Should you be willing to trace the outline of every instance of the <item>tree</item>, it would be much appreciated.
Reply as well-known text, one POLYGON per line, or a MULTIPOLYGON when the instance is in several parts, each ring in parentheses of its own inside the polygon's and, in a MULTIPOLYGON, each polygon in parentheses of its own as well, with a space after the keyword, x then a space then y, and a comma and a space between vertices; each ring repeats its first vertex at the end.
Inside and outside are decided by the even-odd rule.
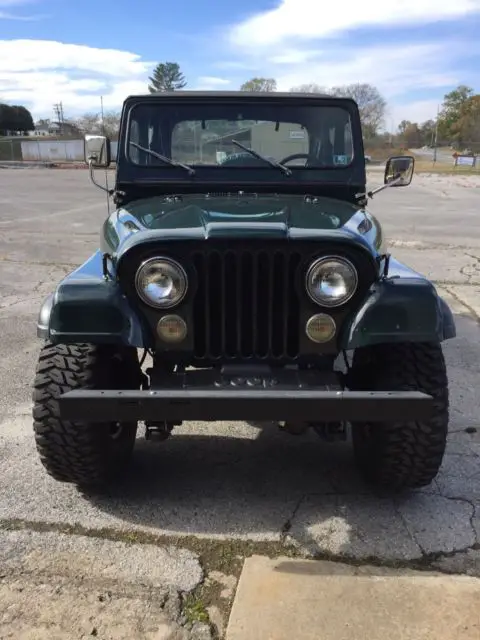
POLYGON ((174 62, 166 62, 164 63, 160 63, 154 68, 152 76, 149 79, 151 83, 148 87, 150 93, 174 91, 183 89, 187 84, 184 76, 180 69, 179 64, 174 62))
POLYGON ((420 128, 420 132, 422 141, 422 146, 425 145, 432 146, 435 142, 435 136, 436 124, 434 120, 428 120, 421 124, 420 128))
POLYGON ((419 148, 425 145, 430 145, 434 144, 436 123, 432 120, 425 121, 424 123, 420 124, 406 120, 402 120, 398 126, 398 137, 397 144, 411 148, 419 148))
POLYGON ((408 123, 408 124, 403 134, 403 145, 409 148, 419 148, 423 146, 423 142, 420 129, 418 123, 408 123))
POLYGON ((445 95, 441 110, 439 116, 438 124, 439 136, 461 150, 464 146, 477 148, 480 143, 480 95, 475 95, 472 88, 465 85, 459 85, 456 89, 445 95))
POLYGON ((412 124, 410 121, 406 120, 402 120, 398 126, 398 132, 400 136, 403 136, 408 127, 412 124))
POLYGON ((459 85, 456 89, 445 95, 438 120, 438 128, 440 137, 451 142, 453 142, 458 133, 457 124, 462 115, 462 109, 464 105, 473 95, 473 89, 465 85, 459 85))
POLYGON ((101 132, 100 119, 99 114, 93 113, 86 113, 80 117, 75 120, 75 125, 83 132, 87 134, 100 134, 101 132))
POLYGON ((356 84, 334 87, 328 92, 333 95, 341 97, 349 97, 355 100, 358 104, 364 132, 364 136, 366 139, 375 137, 383 124, 384 120, 387 103, 376 87, 366 83, 363 84, 357 83, 356 84))
POLYGON ((458 118, 455 123, 451 125, 451 133, 459 148, 467 147, 472 151, 477 152, 480 147, 480 94, 478 95, 473 95, 464 102, 460 108, 458 118))
POLYGON ((326 94, 329 92, 325 88, 315 83, 308 83, 302 84, 291 88, 289 92, 302 93, 313 93, 326 94))
POLYGON ((121 113, 112 111, 104 114, 103 124, 102 128, 105 133, 105 135, 111 138, 114 138, 118 136, 120 125, 121 113))
POLYGON ((254 77, 241 85, 240 89, 241 91, 260 92, 273 92, 277 90, 277 85, 276 80, 272 78, 254 77))
POLYGON ((118 135, 120 120, 120 113, 116 112, 108 112, 104 114, 103 123, 100 113, 88 113, 75 120, 74 124, 84 133, 93 134, 100 134, 108 136, 110 138, 114 138, 118 135))
POLYGON ((14 105, 0 104, 0 132, 5 132, 9 131, 18 132, 25 132, 34 130, 35 128, 32 116, 29 110, 20 105, 14 105))

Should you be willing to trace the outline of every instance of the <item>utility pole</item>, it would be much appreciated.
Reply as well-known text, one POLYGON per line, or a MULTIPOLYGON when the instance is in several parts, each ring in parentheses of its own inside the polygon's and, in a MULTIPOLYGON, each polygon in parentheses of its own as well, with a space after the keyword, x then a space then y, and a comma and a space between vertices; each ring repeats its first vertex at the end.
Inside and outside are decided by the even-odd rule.
POLYGON ((106 136, 105 129, 104 115, 103 98, 103 94, 101 97, 100 95, 101 113, 101 121, 102 135, 106 136))
POLYGON ((56 116, 57 121, 59 125, 60 129, 60 131, 59 132, 61 136, 63 133, 64 117, 63 106, 62 102, 60 102, 53 105, 53 109, 56 116))
POLYGON ((437 160, 437 150, 438 134, 438 130, 439 114, 440 108, 441 107, 437 106, 437 115, 435 127, 434 138, 434 143, 433 160, 433 164, 435 164, 437 160))
MULTIPOLYGON (((102 136, 106 136, 104 116, 103 96, 104 95, 100 96, 101 114, 101 118, 102 136)), ((105 182, 107 190, 106 192, 107 208, 107 212, 109 216, 110 214, 109 191, 108 192, 109 187, 108 180, 108 172, 106 167, 105 169, 105 182)))

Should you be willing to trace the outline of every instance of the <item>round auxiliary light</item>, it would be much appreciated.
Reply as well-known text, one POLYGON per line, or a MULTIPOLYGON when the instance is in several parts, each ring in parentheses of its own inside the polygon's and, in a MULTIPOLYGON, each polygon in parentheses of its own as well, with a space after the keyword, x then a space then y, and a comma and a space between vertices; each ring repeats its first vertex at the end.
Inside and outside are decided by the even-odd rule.
POLYGON ((312 341, 316 343, 325 343, 331 340, 335 336, 336 330, 336 325, 334 320, 330 315, 320 313, 313 316, 308 320, 305 329, 307 337, 312 341))
POLYGON ((313 262, 309 268, 306 277, 306 286, 307 292, 312 301, 322 306, 329 307, 336 307, 342 305, 352 298, 356 291, 358 284, 358 275, 356 269, 350 261, 343 257, 327 256, 318 259, 313 262))
POLYGON ((188 281, 186 273, 182 266, 178 263, 170 258, 157 257, 145 261, 139 268, 136 274, 135 281, 136 290, 141 299, 147 304, 156 308, 165 309, 173 307, 177 305, 182 301, 186 294, 188 286, 188 281))
POLYGON ((187 337, 187 324, 180 316, 171 314, 173 315, 166 315, 160 319, 157 325, 157 331, 158 335, 164 342, 173 343, 180 343, 187 337))

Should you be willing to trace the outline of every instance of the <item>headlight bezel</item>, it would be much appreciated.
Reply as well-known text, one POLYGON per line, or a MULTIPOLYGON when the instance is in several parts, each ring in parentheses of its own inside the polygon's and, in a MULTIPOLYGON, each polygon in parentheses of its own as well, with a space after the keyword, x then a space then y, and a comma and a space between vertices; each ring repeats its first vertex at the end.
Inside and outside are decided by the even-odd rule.
POLYGON ((189 289, 189 282, 187 273, 183 265, 173 258, 166 256, 152 256, 141 263, 135 272, 134 283, 136 293, 141 301, 148 306, 161 311, 165 310, 169 310, 179 306, 184 300, 189 289), (179 277, 183 283, 183 288, 182 295, 171 301, 168 300, 164 303, 153 302, 149 297, 145 295, 139 283, 143 270, 153 263, 164 263, 177 271, 179 277))
POLYGON ((310 300, 317 306, 330 309, 342 307, 352 300, 359 288, 359 275, 358 270, 353 262, 348 258, 342 255, 332 255, 320 256, 314 259, 308 267, 306 271, 304 284, 306 292, 310 300), (341 263, 345 266, 350 269, 354 277, 354 285, 348 295, 338 301, 334 299, 331 300, 325 299, 320 300, 312 294, 309 282, 313 271, 325 263, 332 261, 341 263))

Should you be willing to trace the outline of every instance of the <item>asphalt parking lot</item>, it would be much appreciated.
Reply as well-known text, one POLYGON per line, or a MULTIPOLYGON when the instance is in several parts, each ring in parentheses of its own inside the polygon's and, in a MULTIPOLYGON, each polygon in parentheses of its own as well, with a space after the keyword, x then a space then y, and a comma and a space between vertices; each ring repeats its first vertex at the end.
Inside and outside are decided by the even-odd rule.
MULTIPOLYGON (((114 553, 105 547, 104 531, 158 535, 169 541, 185 535, 198 540, 235 541, 239 544, 282 545, 293 542, 306 552, 330 557, 391 563, 430 562, 441 568, 480 575, 479 543, 480 539, 480 329, 477 318, 480 311, 480 181, 418 176, 408 189, 394 189, 376 196, 369 208, 380 217, 395 256, 432 278, 455 309, 458 337, 445 345, 451 388, 451 420, 448 450, 440 474, 431 487, 402 499, 376 495, 361 483, 353 467, 350 449, 345 445, 325 445, 317 438, 296 438, 281 433, 272 426, 261 427, 238 423, 185 424, 164 444, 149 444, 139 434, 133 467, 127 480, 107 497, 83 496, 73 487, 56 483, 45 474, 34 449, 30 412, 31 387, 39 346, 34 327, 39 305, 62 276, 80 264, 97 248, 100 225, 106 214, 106 197, 89 182, 87 171, 24 170, 0 169, 0 327, 3 345, 0 363, 0 524, 0 557, 13 562, 13 549, 21 548, 27 558, 31 544, 46 549, 74 549, 81 537, 67 536, 70 532, 87 534, 92 547, 88 552, 101 563, 102 554, 114 553), (31 531, 43 537, 34 543, 31 531)), ((192 588, 202 580, 198 564, 189 554, 177 557, 173 567, 155 578, 176 589, 192 588)), ((140 550, 134 575, 144 582, 151 568, 151 558, 140 550)))

